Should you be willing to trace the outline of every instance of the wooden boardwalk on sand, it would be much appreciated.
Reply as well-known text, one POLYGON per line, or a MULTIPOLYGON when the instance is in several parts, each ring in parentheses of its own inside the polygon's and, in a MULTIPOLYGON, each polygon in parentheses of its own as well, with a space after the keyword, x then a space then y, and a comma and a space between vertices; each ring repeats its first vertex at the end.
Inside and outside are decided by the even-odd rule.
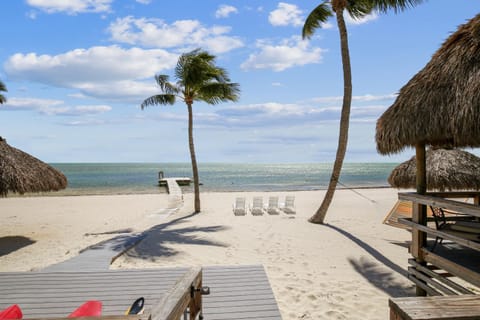
POLYGON ((190 180, 189 178, 164 178, 159 181, 160 185, 165 185, 167 186, 167 190, 169 194, 169 207, 178 207, 183 201, 183 196, 182 191, 178 182, 179 181, 186 181, 186 179, 190 180))
MULTIPOLYGON (((103 304, 102 315, 122 315, 135 299, 141 296, 145 297, 145 313, 148 314, 149 310, 160 298, 185 272, 188 268, 163 268, 157 269, 117 270, 86 272, 40 272, 0 273, 0 286, 2 293, 0 297, 0 310, 12 304, 18 304, 21 308, 25 318, 65 317, 85 301, 90 300, 100 300, 103 304)), ((210 286, 211 294, 203 296, 203 314, 205 319, 213 320, 242 319, 270 320, 282 319, 263 266, 259 265, 252 266, 215 266, 203 268, 203 286, 210 286)))

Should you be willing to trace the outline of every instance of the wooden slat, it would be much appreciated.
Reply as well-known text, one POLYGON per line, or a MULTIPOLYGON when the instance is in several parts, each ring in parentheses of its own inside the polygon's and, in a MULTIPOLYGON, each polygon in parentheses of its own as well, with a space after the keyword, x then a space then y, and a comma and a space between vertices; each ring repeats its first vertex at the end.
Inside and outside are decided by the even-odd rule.
POLYGON ((430 286, 429 286, 423 281, 417 278, 413 275, 412 274, 408 274, 408 279, 413 282, 416 286, 422 289, 430 296, 441 296, 442 294, 435 289, 430 286))
POLYGON ((460 265, 450 260, 444 258, 437 254, 433 253, 428 250, 424 249, 424 255, 426 261, 447 271, 452 274, 469 282, 473 284, 478 287, 480 287, 480 278, 478 273, 460 265))
POLYGON ((431 287, 433 287, 437 292, 442 294, 443 295, 453 295, 457 294, 457 293, 446 286, 441 283, 443 282, 436 281, 436 278, 431 277, 419 271, 413 267, 409 267, 408 270, 409 274, 410 274, 414 276, 418 279, 424 282, 431 287))
POLYGON ((417 229, 422 231, 430 235, 437 236, 441 238, 453 241, 459 244, 472 249, 480 251, 480 243, 469 240, 446 232, 441 230, 437 230, 429 227, 418 224, 412 221, 408 218, 400 218, 399 221, 404 224, 409 226, 413 229, 417 229))
POLYGON ((443 283, 447 286, 462 294, 473 294, 473 292, 454 282, 449 279, 445 276, 443 276, 433 271, 427 266, 423 266, 419 264, 413 259, 409 259, 409 263, 418 270, 427 275, 443 283))
POLYGON ((395 319, 409 320, 467 320, 480 319, 480 295, 463 295, 461 296, 450 296, 428 297, 393 298, 389 299, 390 310, 396 315, 399 316, 395 319))
POLYGON ((460 202, 429 195, 421 195, 414 193, 399 193, 397 197, 401 200, 410 201, 422 204, 427 206, 440 207, 470 215, 480 217, 480 207, 476 205, 467 203, 460 202))

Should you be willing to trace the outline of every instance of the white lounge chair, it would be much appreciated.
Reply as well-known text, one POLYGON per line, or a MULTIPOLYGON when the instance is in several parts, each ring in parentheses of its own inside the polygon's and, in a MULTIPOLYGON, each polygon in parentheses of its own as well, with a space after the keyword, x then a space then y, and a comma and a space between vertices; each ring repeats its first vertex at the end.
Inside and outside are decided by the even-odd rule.
POLYGON ((270 199, 269 200, 267 209, 267 213, 272 215, 276 215, 280 214, 280 209, 278 205, 278 197, 276 196, 272 196, 268 198, 270 199))
POLYGON ((245 215, 247 214, 247 210, 246 201, 245 197, 238 197, 235 199, 235 203, 233 205, 233 211, 234 215, 238 216, 245 215))
POLYGON ((253 199, 253 203, 251 209, 252 216, 253 215, 263 215, 265 211, 263 205, 263 198, 261 197, 254 197, 253 199))
POLYGON ((283 208, 281 209, 287 214, 296 214, 295 203, 294 205, 295 197, 296 196, 286 196, 285 199, 285 204, 283 208))

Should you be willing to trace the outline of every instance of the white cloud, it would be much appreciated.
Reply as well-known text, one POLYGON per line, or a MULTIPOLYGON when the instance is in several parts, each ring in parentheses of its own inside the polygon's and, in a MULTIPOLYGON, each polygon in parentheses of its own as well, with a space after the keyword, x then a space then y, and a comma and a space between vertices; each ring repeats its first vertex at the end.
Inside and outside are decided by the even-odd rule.
POLYGON ((363 24, 368 23, 377 19, 378 18, 378 14, 376 12, 372 12, 371 14, 365 16, 365 17, 358 19, 354 19, 346 12, 344 12, 344 17, 347 24, 352 25, 359 25, 363 24))
POLYGON ((151 0, 136 0, 136 2, 143 4, 147 4, 151 3, 151 0))
POLYGON ((49 13, 65 12, 69 14, 74 14, 88 12, 106 12, 110 11, 110 5, 113 0, 50 0, 27 0, 28 5, 49 13))
POLYGON ((130 94, 143 94, 153 90, 146 90, 146 85, 136 81, 146 79, 154 85, 153 76, 161 71, 173 68, 177 62, 178 56, 159 49, 146 50, 137 48, 125 49, 115 46, 107 47, 94 47, 87 49, 77 49, 58 55, 38 55, 34 53, 23 54, 19 53, 13 55, 6 61, 4 68, 9 77, 15 79, 38 82, 59 87, 80 89, 84 94, 91 95, 101 92, 107 96, 110 89, 112 93, 110 97, 115 97, 115 94, 121 94, 120 97, 130 94))
POLYGON ((230 14, 234 13, 238 13, 238 11, 236 7, 228 5, 220 5, 216 12, 215 13, 215 17, 218 18, 225 18, 229 17, 230 14))
POLYGON ((287 25, 299 26, 303 25, 304 19, 302 16, 302 11, 295 5, 287 3, 280 2, 275 10, 270 12, 269 17, 269 22, 274 26, 289 26, 287 25))
POLYGON ((32 98, 16 98, 14 97, 9 99, 2 108, 6 110, 34 110, 40 113, 50 115, 58 115, 79 116, 90 115, 108 112, 112 109, 110 106, 104 105, 94 105, 72 106, 66 106, 63 100, 32 98))
POLYGON ((179 20, 171 24, 167 24, 163 20, 142 18, 136 19, 130 15, 124 18, 119 18, 109 26, 108 30, 111 34, 111 39, 114 41, 136 45, 159 48, 190 47, 202 47, 216 54, 226 52, 244 46, 243 42, 237 37, 228 36, 227 34, 231 31, 231 27, 221 26, 205 27, 197 20, 179 20))
MULTIPOLYGON (((353 102, 363 102, 382 101, 391 100, 395 99, 397 95, 396 94, 378 95, 364 94, 366 95, 357 96, 353 96, 352 99, 353 102)), ((337 103, 342 102, 343 98, 343 96, 336 96, 332 97, 323 97, 315 98, 311 99, 311 101, 321 103, 337 103)))
MULTIPOLYGON (((338 125, 341 114, 341 102, 327 106, 320 106, 312 105, 307 102, 289 103, 268 102, 255 104, 243 105, 234 105, 215 109, 210 113, 196 113, 196 119, 197 126, 210 127, 224 126, 230 128, 242 128, 246 127, 255 128, 284 128, 294 126, 323 125, 338 125)), ((361 106, 362 98, 358 103, 353 105, 351 109, 350 123, 374 124, 378 118, 387 107, 386 105, 370 105, 361 106)), ((178 118, 179 122, 186 119, 178 118)), ((166 117, 165 113, 162 113, 162 117, 166 117)))
POLYGON ((322 57, 323 49, 316 47, 311 48, 308 41, 304 41, 298 36, 294 36, 289 39, 285 39, 276 45, 264 40, 259 40, 256 45, 261 51, 251 54, 249 58, 240 66, 244 69, 271 69, 275 71, 281 71, 296 66, 300 66, 313 63, 321 63, 322 57))
POLYGON ((134 103, 139 105, 144 99, 159 92, 152 74, 152 78, 144 81, 134 81, 130 80, 114 81, 99 83, 86 83, 77 87, 81 91, 83 95, 90 96, 103 99, 134 103))

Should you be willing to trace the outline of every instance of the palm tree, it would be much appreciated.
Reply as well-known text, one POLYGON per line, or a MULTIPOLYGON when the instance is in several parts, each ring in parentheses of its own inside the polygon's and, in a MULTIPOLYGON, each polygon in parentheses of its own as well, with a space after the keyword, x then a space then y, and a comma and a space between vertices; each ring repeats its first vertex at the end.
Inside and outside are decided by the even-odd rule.
MULTIPOLYGON (((0 83, 0 92, 8 92, 7 91, 7 89, 5 85, 1 80, 0 83)), ((6 102, 7 101, 6 97, 2 94, 0 93, 0 104, 2 104, 6 102)))
POLYGON ((348 139, 349 122, 352 94, 352 81, 350 59, 347 30, 344 18, 344 10, 353 18, 358 19, 363 17, 375 10, 383 12, 393 9, 395 12, 402 11, 410 6, 415 6, 425 0, 326 0, 316 7, 308 16, 304 24, 302 31, 302 36, 304 39, 312 36, 315 30, 328 20, 331 16, 335 15, 340 36, 340 40, 343 70, 344 86, 344 91, 340 123, 339 137, 336 156, 330 180, 326 194, 321 205, 314 215, 308 220, 313 223, 323 224, 327 212, 330 204, 333 198, 340 175, 347 147, 348 139))
POLYGON ((188 53, 182 54, 179 58, 174 72, 177 83, 170 83, 168 75, 156 75, 155 79, 162 93, 145 99, 141 105, 142 111, 146 106, 157 105, 173 105, 178 97, 186 103, 188 111, 188 132, 189 144, 194 184, 194 209, 196 213, 200 211, 200 203, 199 180, 193 137, 193 117, 192 106, 194 101, 203 101, 212 105, 227 101, 237 101, 240 93, 239 84, 235 83, 231 83, 227 71, 215 65, 215 57, 207 52, 197 49, 188 53))

